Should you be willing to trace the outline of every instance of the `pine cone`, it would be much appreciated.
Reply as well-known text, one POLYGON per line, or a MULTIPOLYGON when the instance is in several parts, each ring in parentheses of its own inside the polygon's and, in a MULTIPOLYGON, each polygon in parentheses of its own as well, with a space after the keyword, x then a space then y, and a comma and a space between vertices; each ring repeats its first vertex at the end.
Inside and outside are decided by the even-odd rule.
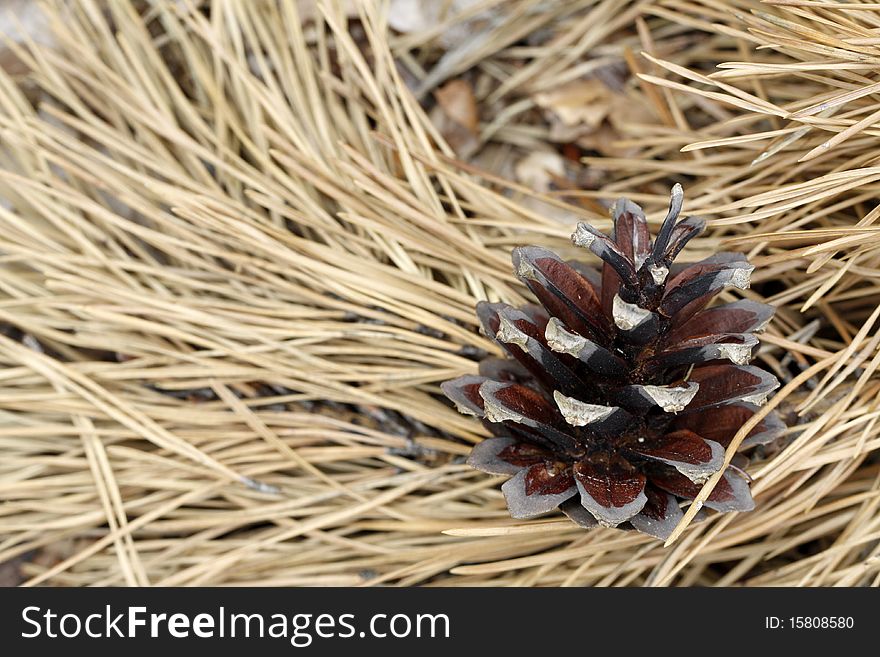
MULTIPOLYGON (((476 309, 485 332, 504 348, 510 359, 489 358, 480 363, 480 376, 465 376, 443 384, 443 390, 461 412, 479 416, 494 435, 474 447, 468 464, 490 474, 514 475, 501 487, 513 518, 531 517, 559 508, 578 525, 628 526, 665 539, 681 518, 680 500, 694 499, 704 482, 723 466, 726 446, 779 383, 770 373, 748 364, 757 341, 755 335, 774 315, 771 306, 747 300, 706 308, 712 298, 727 286, 747 288, 753 267, 739 253, 720 253, 692 265, 676 266, 672 262, 689 240, 704 231, 705 221, 691 216, 677 223, 683 199, 681 185, 674 185, 668 214, 652 244, 642 208, 623 198, 613 208, 614 240, 583 223, 578 225, 572 242, 588 249, 604 261, 601 274, 580 262, 565 262, 549 250, 534 245, 513 250, 515 273, 542 304, 515 308, 502 303, 481 302, 476 309)), ((750 510, 755 507, 745 478, 729 467, 704 505, 721 512, 750 510)), ((742 448, 769 442, 784 428, 777 416, 769 415, 749 433, 742 448)))

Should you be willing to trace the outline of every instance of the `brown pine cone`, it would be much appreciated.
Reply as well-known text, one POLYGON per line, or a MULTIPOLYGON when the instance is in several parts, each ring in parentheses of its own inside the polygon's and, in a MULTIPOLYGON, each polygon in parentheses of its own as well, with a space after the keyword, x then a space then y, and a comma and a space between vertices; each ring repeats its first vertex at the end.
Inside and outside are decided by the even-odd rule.
MULTIPOLYGON (((652 244, 643 210, 624 198, 613 207, 614 231, 613 240, 582 222, 572 237, 574 244, 589 249, 603 261, 601 273, 580 262, 565 262, 553 252, 534 245, 513 250, 515 273, 542 304, 515 308, 503 303, 481 302, 476 309, 485 332, 503 347, 510 358, 483 360, 479 376, 465 376, 443 384, 443 390, 462 412, 480 417, 495 436, 476 445, 468 461, 473 467, 492 474, 513 475, 502 487, 512 517, 531 517, 559 508, 581 526, 626 526, 665 539, 681 518, 680 500, 694 499, 706 479, 723 467, 725 450, 736 433, 779 384, 774 375, 748 364, 758 341, 754 334, 767 324, 775 311, 770 306, 747 300, 707 308, 712 298, 727 286, 747 289, 753 267, 739 253, 720 253, 694 264, 677 266, 672 263, 683 247, 706 227, 701 219, 689 217, 677 222, 683 199, 681 186, 675 185, 668 214, 652 244)), ((727 468, 705 505, 720 512, 751 510, 754 506, 747 481, 733 468, 727 468)), ((773 440, 785 427, 773 413, 756 426, 741 445, 742 449, 773 440)))

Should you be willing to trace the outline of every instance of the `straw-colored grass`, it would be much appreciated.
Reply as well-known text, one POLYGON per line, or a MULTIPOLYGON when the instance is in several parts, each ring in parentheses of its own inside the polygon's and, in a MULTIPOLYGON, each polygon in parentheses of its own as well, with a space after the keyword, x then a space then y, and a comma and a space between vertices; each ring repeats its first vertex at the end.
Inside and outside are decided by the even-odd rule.
POLYGON ((16 66, 0 74, 0 563, 27 555, 22 571, 28 585, 860 585, 880 583, 880 406, 880 227, 880 77, 880 5, 778 0, 611 0, 446 2, 60 2, 43 3, 54 38, 8 45, 16 66), (751 456, 755 512, 684 521, 668 547, 639 533, 577 529, 559 515, 522 523, 508 518, 497 479, 472 471, 462 461, 484 430, 441 399, 438 383, 475 369, 480 354, 496 349, 477 332, 473 306, 481 298, 523 301, 527 293, 510 272, 509 249, 535 242, 578 256, 566 238, 579 218, 609 227, 603 204, 626 193, 658 220, 673 181, 686 185, 686 212, 710 218, 711 230, 686 252, 694 259, 721 247, 747 250, 758 266, 749 295, 779 307, 759 357, 785 384, 773 401, 791 427, 780 443, 751 456), (533 162, 535 153, 565 171, 551 177, 533 162))

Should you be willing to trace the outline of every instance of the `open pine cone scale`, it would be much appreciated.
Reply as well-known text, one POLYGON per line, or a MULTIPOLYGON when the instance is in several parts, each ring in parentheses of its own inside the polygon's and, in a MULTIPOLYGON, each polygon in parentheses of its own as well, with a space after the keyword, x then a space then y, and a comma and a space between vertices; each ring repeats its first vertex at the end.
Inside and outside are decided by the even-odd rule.
MULTIPOLYGON (((580 223, 571 240, 590 250, 603 261, 601 273, 579 262, 566 262, 547 249, 531 246, 513 250, 514 271, 541 304, 515 308, 503 303, 481 302, 476 309, 484 331, 505 349, 510 358, 483 360, 478 376, 465 376, 443 384, 443 390, 461 411, 481 418, 494 436, 476 445, 468 460, 473 467, 492 474, 512 476, 502 487, 512 517, 526 519, 558 508, 583 527, 625 525, 665 539, 681 517, 680 501, 695 498, 705 480, 724 466, 724 452, 735 434, 779 384, 770 373, 748 364, 758 341, 754 334, 770 322, 773 308, 747 299, 708 308, 709 301, 726 287, 747 288, 752 267, 741 253, 719 253, 694 264, 679 266, 672 262, 690 240, 704 230, 704 221, 691 217, 677 222, 682 203, 682 189, 674 186, 669 213, 652 243, 643 210, 624 198, 614 206, 614 239, 580 223)), ((721 512, 750 510, 754 505, 746 479, 729 467, 705 504, 721 512)), ((740 447, 745 448, 773 440, 785 428, 773 413, 754 428, 740 447)))

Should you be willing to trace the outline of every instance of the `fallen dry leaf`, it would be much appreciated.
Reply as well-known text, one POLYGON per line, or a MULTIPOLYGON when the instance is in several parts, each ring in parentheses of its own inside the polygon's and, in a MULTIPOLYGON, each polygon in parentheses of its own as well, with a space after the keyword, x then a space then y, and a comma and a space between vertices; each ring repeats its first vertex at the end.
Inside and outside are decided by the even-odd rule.
POLYGON ((606 157, 627 157, 632 155, 638 150, 634 147, 624 147, 620 146, 621 135, 616 129, 607 123, 603 123, 598 129, 591 130, 580 136, 573 142, 586 151, 594 151, 606 157))
POLYGON ((521 159, 515 167, 515 173, 517 180, 541 193, 549 191, 554 177, 563 177, 565 173, 565 164, 562 156, 553 151, 536 151, 521 159))
POLYGON ((657 121, 657 117, 649 104, 641 96, 625 95, 614 95, 609 105, 608 122, 620 131, 624 131, 628 125, 631 131, 633 125, 646 124, 652 124, 657 121))
POLYGON ((429 113, 430 120, 446 142, 453 150, 458 158, 466 161, 475 154, 480 144, 476 133, 448 116, 441 106, 437 105, 429 113))
POLYGON ((534 94, 534 100, 539 107, 552 112, 558 116, 562 123, 568 126, 576 126, 584 124, 590 127, 597 127, 610 112, 612 94, 601 81, 594 79, 576 81, 551 91, 534 94))
POLYGON ((438 103, 448 117, 471 132, 476 134, 478 130, 479 114, 472 86, 466 80, 456 79, 439 88, 434 94, 438 103))
MULTIPOLYGON (((563 157, 555 151, 547 150, 533 152, 520 160, 515 167, 515 176, 518 181, 539 193, 546 193, 555 188, 555 181, 565 178, 566 174, 566 169, 563 157)), ((524 196, 518 199, 519 203, 545 217, 564 224, 576 221, 576 216, 573 208, 569 210, 556 205, 550 204, 538 198, 530 196, 524 196)))

